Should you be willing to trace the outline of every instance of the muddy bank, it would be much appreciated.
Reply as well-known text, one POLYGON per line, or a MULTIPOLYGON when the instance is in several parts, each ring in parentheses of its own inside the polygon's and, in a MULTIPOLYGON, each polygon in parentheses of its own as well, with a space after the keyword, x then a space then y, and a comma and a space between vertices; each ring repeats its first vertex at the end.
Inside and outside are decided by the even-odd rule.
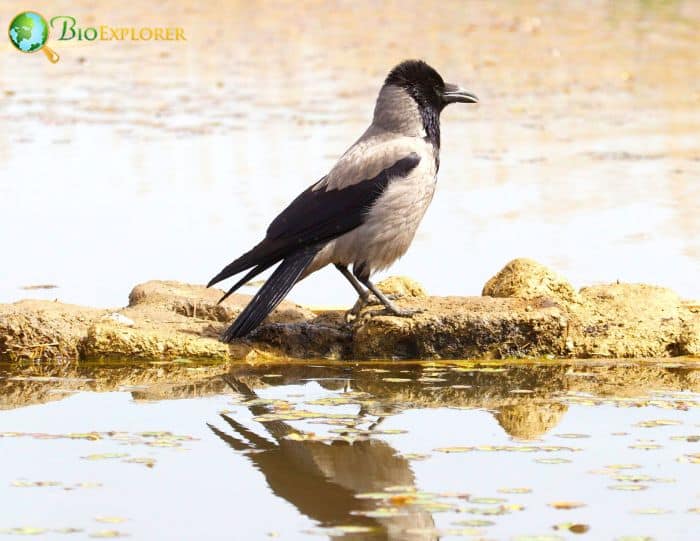
POLYGON ((425 359, 536 357, 550 355, 561 357, 666 357, 700 354, 700 305, 682 300, 670 289, 641 284, 614 284, 585 287, 577 292, 564 278, 532 260, 520 259, 511 262, 485 284, 482 297, 429 297, 417 283, 407 279, 391 278, 380 285, 386 291, 399 296, 399 305, 424 310, 410 319, 385 315, 381 306, 367 306, 355 321, 346 323, 343 311, 313 311, 289 302, 283 303, 249 338, 227 346, 216 339, 249 300, 248 295, 235 295, 218 306, 222 291, 174 282, 153 281, 136 286, 129 296, 129 306, 116 310, 100 310, 44 301, 24 301, 0 306, 0 355, 1 359, 82 360, 106 358, 155 359, 192 358, 261 361, 273 355, 297 358, 361 359, 425 359))

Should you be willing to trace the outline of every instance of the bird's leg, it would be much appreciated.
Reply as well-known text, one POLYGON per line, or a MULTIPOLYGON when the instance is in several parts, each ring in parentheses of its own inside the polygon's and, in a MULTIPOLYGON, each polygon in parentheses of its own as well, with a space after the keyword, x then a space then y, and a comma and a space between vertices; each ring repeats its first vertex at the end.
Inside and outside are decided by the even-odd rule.
POLYGON ((409 317, 417 313, 423 312, 423 309, 416 309, 414 310, 399 308, 370 281, 368 277, 360 277, 362 282, 380 301, 385 307, 387 311, 393 315, 401 317, 409 317))
POLYGON ((347 268, 346 266, 336 263, 335 266, 341 273, 350 283, 357 292, 360 298, 367 302, 369 301, 369 293, 364 289, 360 283, 352 274, 347 268))
POLYGON ((370 294, 364 289, 360 283, 345 266, 336 263, 335 266, 350 283, 357 292, 359 297, 355 304, 345 315, 345 319, 349 322, 352 318, 357 316, 363 307, 367 305, 370 301, 370 294))

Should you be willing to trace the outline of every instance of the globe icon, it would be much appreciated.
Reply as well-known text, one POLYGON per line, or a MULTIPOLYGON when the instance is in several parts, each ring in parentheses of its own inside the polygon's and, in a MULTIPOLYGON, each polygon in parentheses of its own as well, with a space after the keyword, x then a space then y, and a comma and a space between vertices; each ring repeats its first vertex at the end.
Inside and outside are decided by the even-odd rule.
POLYGON ((51 62, 57 62, 59 58, 55 52, 46 46, 49 33, 49 27, 47 22, 40 14, 30 11, 20 13, 14 17, 10 24, 8 32, 10 40, 15 47, 20 51, 26 53, 33 53, 42 49, 51 62))

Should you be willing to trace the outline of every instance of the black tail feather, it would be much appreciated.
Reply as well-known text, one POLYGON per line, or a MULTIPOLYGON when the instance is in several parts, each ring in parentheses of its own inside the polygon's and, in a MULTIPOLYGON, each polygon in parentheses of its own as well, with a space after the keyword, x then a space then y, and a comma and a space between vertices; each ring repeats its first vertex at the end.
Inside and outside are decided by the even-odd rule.
POLYGON ((269 268, 272 264, 267 265, 259 265, 250 270, 247 274, 232 286, 219 300, 217 304, 219 304, 222 302, 252 278, 269 268))
POLYGON ((255 247, 254 248, 229 264, 225 267, 215 276, 208 282, 207 287, 209 287, 234 275, 256 265, 257 263, 254 258, 255 247))
POLYGON ((243 337, 259 325, 265 318, 284 298, 313 259, 319 249, 318 245, 304 248, 286 257, 229 328, 223 334, 221 338, 224 342, 229 342, 236 338, 243 337))
POLYGON ((269 239, 265 239, 256 246, 223 268, 215 277, 211 279, 207 285, 209 287, 232 276, 252 267, 266 265, 261 269, 263 270, 268 268, 284 257, 284 252, 279 250, 279 242, 269 239))

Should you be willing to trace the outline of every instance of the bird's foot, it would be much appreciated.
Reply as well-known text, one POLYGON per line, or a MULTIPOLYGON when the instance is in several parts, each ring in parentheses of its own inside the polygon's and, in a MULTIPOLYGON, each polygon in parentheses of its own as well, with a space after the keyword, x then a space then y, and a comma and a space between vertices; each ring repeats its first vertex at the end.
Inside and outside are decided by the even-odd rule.
MULTIPOLYGON (((404 295, 398 294, 388 294, 384 296, 386 297, 385 298, 391 301, 395 301, 404 297, 404 295)), ((381 300, 376 298, 374 295, 371 295, 370 303, 371 305, 376 304, 383 304, 381 300)))
POLYGON ((355 320, 359 315, 362 309, 367 305, 372 303, 371 295, 367 294, 366 296, 359 296, 356 302, 352 308, 345 313, 345 320, 347 324, 355 320))
POLYGON ((357 317, 362 308, 359 304, 359 300, 355 304, 350 310, 346 311, 344 315, 344 319, 346 323, 350 323, 354 321, 357 317))
MULTIPOLYGON (((345 320, 347 324, 355 320, 363 309, 368 306, 383 305, 385 304, 374 295, 369 294, 365 297, 359 297, 353 307, 345 313, 345 320)), ((424 309, 410 310, 402 309, 392 305, 392 309, 387 307, 384 311, 377 313, 385 314, 389 314, 402 317, 409 317, 416 313, 424 311, 424 309)), ((390 294, 385 297, 391 301, 396 300, 402 297, 402 295, 390 294)))

